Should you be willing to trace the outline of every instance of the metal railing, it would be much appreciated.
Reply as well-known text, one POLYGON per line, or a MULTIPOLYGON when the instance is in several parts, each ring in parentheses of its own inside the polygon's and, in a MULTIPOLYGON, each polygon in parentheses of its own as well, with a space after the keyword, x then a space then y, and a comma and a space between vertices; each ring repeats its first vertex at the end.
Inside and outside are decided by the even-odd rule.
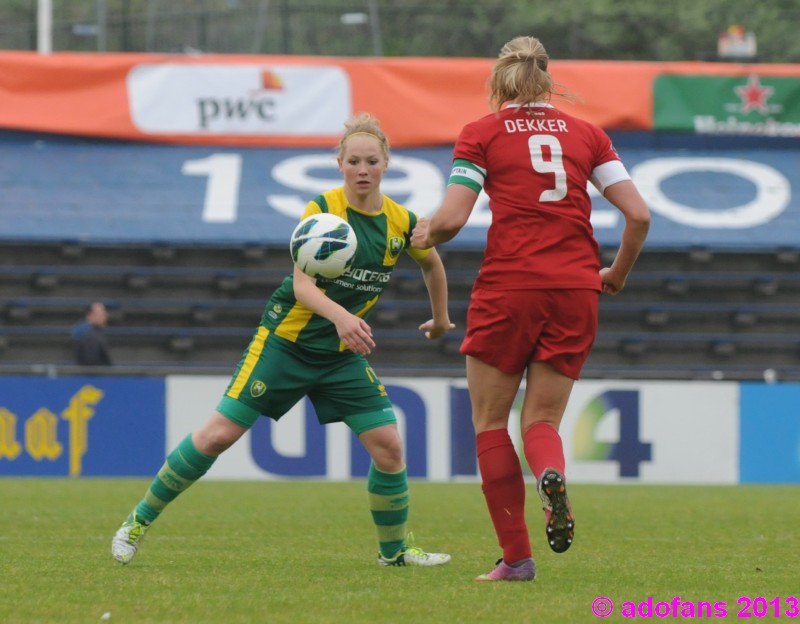
POLYGON ((37 26, 40 6, 51 6, 51 47, 53 51, 114 52, 285 54, 340 56, 443 56, 494 57, 505 40, 520 34, 534 34, 543 40, 553 59, 668 60, 716 60, 718 35, 733 23, 744 23, 758 38, 758 55, 751 60, 787 63, 800 62, 800 43, 796 35, 800 21, 800 8, 795 0, 771 0, 765 3, 731 2, 727 0, 678 0, 668 3, 653 3, 646 0, 627 1, 616 10, 603 9, 590 0, 572 0, 568 3, 544 3, 533 0, 340 0, 315 1, 289 0, 6 0, 0 4, 0 49, 36 50, 43 32, 37 26))

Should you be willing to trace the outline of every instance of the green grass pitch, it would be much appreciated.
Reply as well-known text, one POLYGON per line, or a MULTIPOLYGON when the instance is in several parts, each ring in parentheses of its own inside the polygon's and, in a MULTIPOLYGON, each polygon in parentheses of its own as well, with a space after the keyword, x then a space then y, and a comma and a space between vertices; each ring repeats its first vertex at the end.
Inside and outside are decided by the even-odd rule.
MULTIPOLYGON (((475 584, 473 576, 490 570, 500 555, 478 483, 411 483, 411 526, 421 547, 453 553, 453 562, 440 568, 381 568, 376 565, 375 534, 366 505, 365 482, 330 483, 306 481, 254 482, 200 481, 169 507, 148 534, 134 562, 124 567, 110 556, 110 537, 150 482, 144 479, 74 479, 0 478, 0 623, 98 623, 106 612, 112 623, 293 623, 575 623, 600 621, 590 612, 593 599, 603 595, 615 602, 615 611, 603 621, 631 621, 620 612, 624 603, 669 602, 679 595, 681 601, 726 603, 728 616, 697 619, 741 621, 736 615, 745 604, 739 598, 773 600, 767 619, 774 621, 775 604, 786 621, 787 597, 799 598, 800 492, 795 486, 713 486, 572 485, 569 489, 576 517, 576 541, 563 556, 550 552, 544 540, 543 521, 534 487, 529 487, 528 515, 537 567, 536 582, 475 584)), ((680 621, 691 618, 653 617, 636 619, 680 621)))

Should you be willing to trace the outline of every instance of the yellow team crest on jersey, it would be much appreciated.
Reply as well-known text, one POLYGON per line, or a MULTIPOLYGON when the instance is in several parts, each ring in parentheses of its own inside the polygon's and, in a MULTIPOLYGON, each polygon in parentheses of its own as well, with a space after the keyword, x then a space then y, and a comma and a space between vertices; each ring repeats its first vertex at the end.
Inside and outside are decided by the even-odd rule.
POLYGON ((388 248, 389 254, 391 258, 397 258, 404 248, 404 238, 397 236, 393 236, 388 239, 388 248))
POLYGON ((250 390, 251 396, 256 397, 263 395, 266 391, 267 387, 265 383, 259 380, 255 380, 251 385, 250 390))

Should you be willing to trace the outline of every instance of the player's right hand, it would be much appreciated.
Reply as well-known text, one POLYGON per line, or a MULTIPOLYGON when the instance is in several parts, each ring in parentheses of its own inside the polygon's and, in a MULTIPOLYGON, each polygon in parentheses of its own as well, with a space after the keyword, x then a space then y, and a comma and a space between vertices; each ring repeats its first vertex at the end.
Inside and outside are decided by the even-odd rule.
POLYGON ((428 234, 431 220, 425 217, 420 217, 411 234, 411 246, 420 249, 427 249, 433 246, 428 243, 428 234))

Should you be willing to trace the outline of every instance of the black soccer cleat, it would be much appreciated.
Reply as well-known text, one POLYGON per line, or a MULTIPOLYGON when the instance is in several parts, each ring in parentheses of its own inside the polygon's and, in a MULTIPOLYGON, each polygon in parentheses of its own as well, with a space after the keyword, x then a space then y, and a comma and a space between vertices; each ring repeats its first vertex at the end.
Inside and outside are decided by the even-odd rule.
POLYGON ((537 485, 538 492, 542 500, 547 519, 546 528, 546 534, 549 546, 555 553, 564 553, 571 545, 574 538, 574 518, 566 491, 565 478, 558 470, 551 468, 546 468, 542 474, 537 485))

